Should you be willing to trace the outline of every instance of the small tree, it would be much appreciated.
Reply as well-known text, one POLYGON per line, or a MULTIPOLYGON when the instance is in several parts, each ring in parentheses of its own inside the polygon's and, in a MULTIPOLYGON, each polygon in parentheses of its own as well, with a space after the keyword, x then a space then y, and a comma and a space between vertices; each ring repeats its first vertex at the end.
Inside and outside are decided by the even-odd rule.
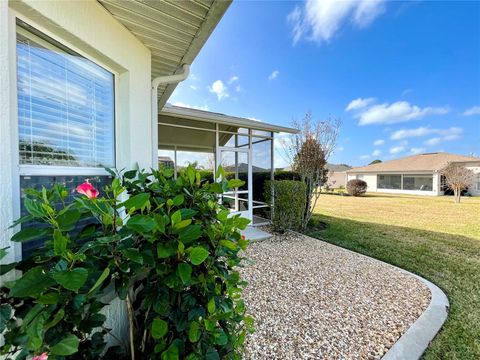
POLYGON ((341 122, 337 119, 328 119, 324 121, 313 121, 311 112, 307 112, 304 118, 300 121, 294 121, 293 125, 299 132, 283 143, 284 148, 288 159, 292 165, 293 170, 299 173, 301 181, 305 183, 306 188, 305 199, 305 208, 303 212, 301 224, 301 230, 305 231, 310 220, 314 209, 321 192, 321 187, 326 180, 327 171, 325 166, 330 155, 334 152, 341 122))
POLYGON ((461 192, 466 189, 473 183, 474 173, 461 164, 449 163, 447 167, 443 169, 442 174, 445 178, 445 182, 448 187, 453 190, 454 194, 454 199, 455 203, 460 203, 461 196, 461 192))

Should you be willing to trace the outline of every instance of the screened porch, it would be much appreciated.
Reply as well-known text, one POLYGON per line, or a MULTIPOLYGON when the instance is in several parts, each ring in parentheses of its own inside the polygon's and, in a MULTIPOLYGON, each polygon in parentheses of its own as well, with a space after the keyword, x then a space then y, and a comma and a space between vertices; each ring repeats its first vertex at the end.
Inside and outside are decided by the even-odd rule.
POLYGON ((239 213, 252 220, 253 225, 257 226, 269 223, 269 210, 264 198, 264 185, 266 181, 274 178, 274 133, 279 132, 286 132, 293 133, 295 130, 248 119, 233 117, 221 114, 193 109, 168 105, 159 113, 158 132, 158 149, 159 165, 174 168, 175 176, 190 164, 195 164, 197 168, 203 171, 205 177, 213 180, 218 165, 222 165, 229 178, 241 179, 245 182, 243 186, 223 195, 223 204, 234 213, 239 213))

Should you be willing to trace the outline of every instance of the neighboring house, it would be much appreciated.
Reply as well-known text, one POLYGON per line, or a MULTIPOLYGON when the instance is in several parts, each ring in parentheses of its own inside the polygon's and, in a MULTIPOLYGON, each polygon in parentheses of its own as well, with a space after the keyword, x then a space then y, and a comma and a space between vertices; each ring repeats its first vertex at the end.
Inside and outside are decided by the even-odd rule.
POLYGON ((170 157, 166 156, 159 156, 158 160, 159 164, 160 164, 167 168, 174 168, 174 162, 170 157))
POLYGON ((472 170, 475 174, 475 178, 474 182, 468 189, 469 193, 473 195, 480 195, 480 158, 440 152, 415 155, 362 167, 356 167, 346 171, 347 177, 347 181, 353 179, 361 179, 367 182, 368 187, 367 191, 372 192, 424 195, 436 196, 443 195, 446 188, 442 180, 441 171, 450 163, 458 163, 463 165, 472 170))
POLYGON ((346 186, 346 171, 352 167, 345 164, 330 164, 330 163, 325 166, 328 171, 327 178, 327 183, 330 188, 340 188, 346 186))
MULTIPOLYGON (((176 161, 182 157, 198 162, 204 157, 235 169, 248 172, 248 184, 227 195, 233 200, 232 210, 251 218, 255 210, 268 205, 252 203, 252 168, 256 166, 266 169, 273 168, 273 137, 275 132, 295 132, 295 130, 265 123, 226 115, 165 105, 178 83, 186 78, 191 64, 229 6, 231 1, 171 1, 101 0, 65 1, 3 0, 0 6, 0 248, 9 247, 5 263, 16 261, 39 243, 10 243, 11 236, 18 228, 8 229, 13 221, 25 213, 21 200, 24 188, 47 186, 57 183, 65 184, 72 194, 76 186, 88 178, 98 187, 111 180, 104 167, 126 168, 157 168, 160 156, 168 156, 178 168, 183 165, 176 161)), ((126 329, 123 304, 118 301, 109 307, 109 319, 120 336, 126 329)))

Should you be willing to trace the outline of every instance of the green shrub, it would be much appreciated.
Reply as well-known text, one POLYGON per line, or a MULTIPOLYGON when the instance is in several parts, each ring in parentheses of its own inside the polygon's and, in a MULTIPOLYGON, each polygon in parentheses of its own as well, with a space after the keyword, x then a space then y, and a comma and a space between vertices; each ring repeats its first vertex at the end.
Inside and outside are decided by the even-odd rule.
POLYGON ((276 180, 272 181, 268 181, 265 190, 265 197, 272 206, 272 210, 273 214, 272 218, 273 226, 276 231, 283 232, 287 230, 298 230, 301 225, 302 215, 306 205, 305 191, 306 191, 305 183, 293 180, 276 180))
POLYGON ((25 206, 30 215, 16 222, 24 223, 33 219, 44 226, 24 228, 13 237, 12 241, 28 241, 43 236, 47 237, 45 245, 29 257, 18 263, 0 266, 3 273, 15 268, 24 274, 1 290, 1 312, 0 331, 6 339, 0 353, 9 356, 20 351, 20 358, 45 353, 54 358, 96 359, 100 357, 120 359, 132 358, 167 359, 239 359, 246 334, 253 320, 245 315, 245 306, 241 298, 243 283, 235 269, 241 260, 238 253, 248 245, 238 232, 250 222, 238 216, 229 217, 229 211, 219 205, 219 194, 241 184, 238 180, 211 183, 204 180, 194 168, 188 167, 175 181, 172 168, 154 172, 128 171, 117 178, 98 196, 95 189, 80 190, 87 196, 77 197, 73 203, 66 205, 67 190, 59 185, 40 191, 26 190, 25 206), (105 335, 111 331, 104 326, 105 318, 99 311, 106 305, 99 300, 109 288, 112 283, 116 296, 126 301, 129 318, 129 342, 105 351, 105 335), (96 222, 79 231, 77 224, 83 218, 95 218, 96 222), (124 193, 131 195, 125 201, 124 193))
POLYGON ((348 193, 349 194, 353 196, 359 196, 364 195, 367 189, 367 184, 365 181, 358 179, 352 179, 347 182, 347 186, 346 189, 348 193))

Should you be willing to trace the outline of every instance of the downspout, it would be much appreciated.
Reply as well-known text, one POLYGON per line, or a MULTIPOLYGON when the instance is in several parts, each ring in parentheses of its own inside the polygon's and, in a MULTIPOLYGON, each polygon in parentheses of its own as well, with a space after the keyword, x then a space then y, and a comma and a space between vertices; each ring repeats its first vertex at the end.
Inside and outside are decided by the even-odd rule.
POLYGON ((158 86, 165 84, 177 83, 183 81, 188 77, 190 69, 190 65, 186 64, 182 64, 183 72, 177 74, 165 76, 161 76, 157 77, 152 80, 151 89, 151 100, 152 132, 152 145, 153 149, 157 149, 157 151, 153 151, 152 158, 152 167, 156 169, 158 168, 158 86))

